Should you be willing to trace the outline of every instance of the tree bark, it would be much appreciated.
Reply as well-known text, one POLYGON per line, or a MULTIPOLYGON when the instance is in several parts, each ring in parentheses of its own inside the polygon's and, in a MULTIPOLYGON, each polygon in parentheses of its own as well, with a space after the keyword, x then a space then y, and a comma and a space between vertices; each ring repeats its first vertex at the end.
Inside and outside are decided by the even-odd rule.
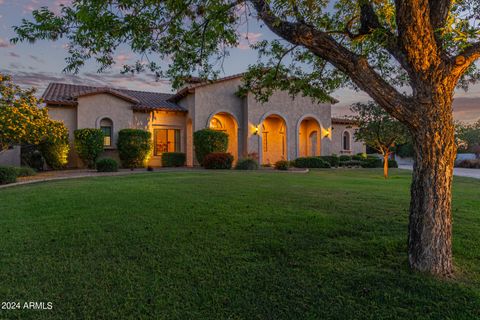
POLYGON ((383 162, 383 166, 384 178, 387 179, 388 179, 388 163, 389 153, 384 153, 383 160, 384 164, 383 162))
POLYGON ((426 105, 420 106, 425 114, 415 119, 421 124, 413 130, 413 144, 415 152, 411 190, 411 198, 409 224, 408 255, 411 268, 422 272, 426 272, 442 277, 449 276, 453 273, 452 254, 452 238, 451 193, 454 161, 456 156, 456 149, 454 137, 454 129, 450 94, 438 92, 437 97, 432 100, 435 105, 426 105))

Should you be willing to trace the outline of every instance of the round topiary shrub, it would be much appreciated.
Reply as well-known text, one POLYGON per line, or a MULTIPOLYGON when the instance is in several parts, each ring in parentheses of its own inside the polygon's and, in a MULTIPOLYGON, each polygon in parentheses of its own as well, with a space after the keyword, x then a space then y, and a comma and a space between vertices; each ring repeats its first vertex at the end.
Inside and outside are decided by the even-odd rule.
POLYGON ((74 143, 75 149, 81 159, 87 167, 92 169, 95 168, 95 164, 97 159, 103 151, 104 149, 103 143, 104 139, 104 135, 101 129, 84 128, 86 129, 79 129, 74 131, 74 143))
POLYGON ((215 153, 210 153, 206 155, 204 159, 203 164, 206 169, 232 169, 233 157, 230 153, 223 153, 217 152, 215 153))
POLYGON ((179 152, 166 152, 162 154, 162 166, 165 167, 180 167, 185 165, 186 157, 185 153, 179 152))
POLYGON ((281 160, 276 162, 274 167, 275 167, 276 170, 288 170, 290 165, 289 161, 283 160, 281 160))
POLYGON ((56 170, 60 169, 65 168, 68 162, 68 153, 70 148, 68 142, 55 142, 57 143, 50 142, 46 142, 39 145, 39 149, 45 161, 50 168, 56 170))
POLYGON ((228 134, 223 132, 210 129, 203 129, 195 132, 193 137, 196 157, 198 162, 203 166, 204 164, 204 159, 208 154, 213 153, 226 153, 228 146, 228 134))
POLYGON ((253 159, 249 158, 245 158, 247 159, 242 159, 238 161, 235 167, 236 170, 257 170, 259 166, 257 161, 253 159))
POLYGON ((4 166, 0 167, 0 185, 12 183, 15 183, 17 178, 16 171, 14 167, 2 167, 4 166))
POLYGON ((111 158, 103 158, 98 160, 97 159, 96 165, 97 171, 100 172, 117 172, 118 170, 118 162, 111 158))
POLYGON ((121 163, 124 168, 132 168, 145 167, 152 150, 151 133, 147 131, 139 129, 124 129, 119 131, 118 136, 117 146, 121 163))

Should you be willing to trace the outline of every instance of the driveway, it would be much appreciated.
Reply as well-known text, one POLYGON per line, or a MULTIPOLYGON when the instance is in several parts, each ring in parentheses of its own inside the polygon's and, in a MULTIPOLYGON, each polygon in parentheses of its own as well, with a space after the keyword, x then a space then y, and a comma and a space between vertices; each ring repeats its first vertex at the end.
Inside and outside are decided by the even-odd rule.
MULTIPOLYGON (((480 179, 480 169, 457 168, 456 168, 454 168, 454 176, 470 177, 473 178, 480 179)), ((399 169, 412 170, 413 170, 413 166, 411 165, 399 165, 399 169)))

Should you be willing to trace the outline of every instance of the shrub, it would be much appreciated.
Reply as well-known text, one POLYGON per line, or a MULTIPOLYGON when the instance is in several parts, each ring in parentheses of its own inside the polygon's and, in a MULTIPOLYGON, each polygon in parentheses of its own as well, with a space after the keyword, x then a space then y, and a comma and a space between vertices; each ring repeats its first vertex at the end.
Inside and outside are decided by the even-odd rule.
POLYGON ((232 168, 233 156, 229 153, 216 152, 214 153, 210 153, 206 155, 204 159, 203 164, 206 169, 230 169, 232 168))
POLYGON ((274 167, 275 167, 276 170, 288 170, 289 168, 289 161, 283 160, 281 160, 276 162, 274 167))
POLYGON ((16 173, 16 177, 21 177, 32 176, 36 175, 36 171, 29 167, 21 166, 23 167, 14 167, 16 173))
POLYGON ((55 143, 51 142, 46 142, 39 145, 39 149, 47 165, 51 168, 55 170, 65 168, 68 162, 68 153, 70 148, 68 142, 59 141, 55 143))
POLYGON ((347 161, 340 161, 339 166, 344 167, 350 167, 363 166, 364 161, 354 160, 351 160, 347 161))
POLYGON ((320 156, 319 158, 329 163, 331 167, 337 167, 339 164, 339 157, 336 155, 332 155, 330 156, 320 156))
POLYGON ((16 171, 14 167, 6 167, 2 166, 1 168, 0 166, 0 185, 4 184, 15 183, 17 178, 16 171))
POLYGON ((352 156, 352 160, 361 161, 363 161, 367 159, 367 154, 365 153, 359 153, 357 154, 352 156))
POLYGON ((389 159, 388 162, 388 167, 391 168, 398 168, 398 162, 397 164, 396 160, 392 159, 389 159))
POLYGON ((464 160, 455 163, 455 167, 466 168, 474 168, 479 169, 480 167, 480 160, 476 159, 473 159, 469 160, 464 160))
POLYGON ((162 166, 165 167, 180 167, 185 165, 186 157, 185 153, 177 152, 168 152, 162 154, 162 166))
POLYGON ((210 129, 203 129, 195 132, 193 137, 195 150, 197 160, 202 166, 206 155, 212 153, 224 153, 227 151, 228 143, 228 134, 223 132, 210 129))
POLYGON ((123 167, 128 168, 145 167, 147 161, 150 155, 152 149, 151 136, 150 132, 138 129, 121 129, 118 134, 118 140, 117 145, 120 159, 123 167))
POLYGON ((331 166, 329 163, 318 157, 301 157, 296 159, 295 158, 294 165, 295 167, 300 168, 330 168, 331 166))
POLYGON ((235 168, 237 170, 257 170, 258 168, 258 162, 254 159, 250 158, 246 158, 238 161, 235 168))
POLYGON ((103 158, 98 160, 97 159, 96 165, 97 171, 100 172, 117 172, 118 170, 118 162, 111 158, 103 158))
POLYGON ((361 166, 364 168, 379 168, 383 167, 383 163, 382 159, 372 156, 368 156, 366 160, 362 161, 362 162, 361 166))
POLYGON ((38 147, 33 145, 32 145, 28 145, 26 146, 22 146, 21 151, 21 159, 22 165, 24 165, 32 168, 38 171, 42 171, 44 168, 44 159, 40 151, 36 149, 38 147))
POLYGON ((352 157, 347 155, 340 155, 339 157, 339 161, 348 161, 352 160, 352 157))
POLYGON ((78 154, 80 158, 88 168, 94 168, 97 159, 104 150, 103 145, 104 135, 101 129, 84 128, 86 129, 79 129, 74 131, 74 143, 75 149, 78 154))

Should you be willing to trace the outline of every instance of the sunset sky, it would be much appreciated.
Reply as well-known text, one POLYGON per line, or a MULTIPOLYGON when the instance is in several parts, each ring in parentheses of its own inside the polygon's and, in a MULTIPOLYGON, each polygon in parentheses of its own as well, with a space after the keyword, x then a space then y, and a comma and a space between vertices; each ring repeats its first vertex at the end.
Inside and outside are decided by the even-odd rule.
MULTIPOLYGON (((62 69, 66 66, 64 60, 67 55, 66 42, 62 41, 55 42, 41 41, 34 44, 23 44, 12 45, 8 40, 14 36, 12 26, 20 24, 22 18, 31 19, 31 11, 46 6, 58 12, 61 4, 68 4, 71 0, 0 0, 0 72, 11 74, 16 82, 24 86, 33 86, 39 88, 39 92, 43 92, 49 82, 64 82, 82 84, 118 87, 149 91, 170 92, 171 90, 168 81, 155 81, 154 77, 147 73, 140 75, 131 76, 120 74, 122 64, 135 62, 136 56, 126 47, 121 48, 116 54, 117 65, 107 72, 100 74, 96 72, 96 67, 93 63, 88 65, 77 75, 63 73, 62 69)), ((276 37, 264 27, 257 25, 253 20, 248 26, 248 33, 246 27, 239 31, 243 38, 248 34, 248 39, 243 39, 238 48, 232 49, 231 54, 223 64, 224 71, 222 75, 229 75, 245 71, 248 65, 256 62, 257 53, 249 48, 249 43, 264 39, 272 39, 276 37)), ((454 102, 456 119, 464 121, 474 121, 480 118, 480 85, 470 87, 468 92, 458 91, 454 102)), ((331 109, 335 116, 342 116, 348 113, 349 106, 354 102, 370 100, 365 93, 342 89, 335 92, 332 96, 341 101, 331 109)))

